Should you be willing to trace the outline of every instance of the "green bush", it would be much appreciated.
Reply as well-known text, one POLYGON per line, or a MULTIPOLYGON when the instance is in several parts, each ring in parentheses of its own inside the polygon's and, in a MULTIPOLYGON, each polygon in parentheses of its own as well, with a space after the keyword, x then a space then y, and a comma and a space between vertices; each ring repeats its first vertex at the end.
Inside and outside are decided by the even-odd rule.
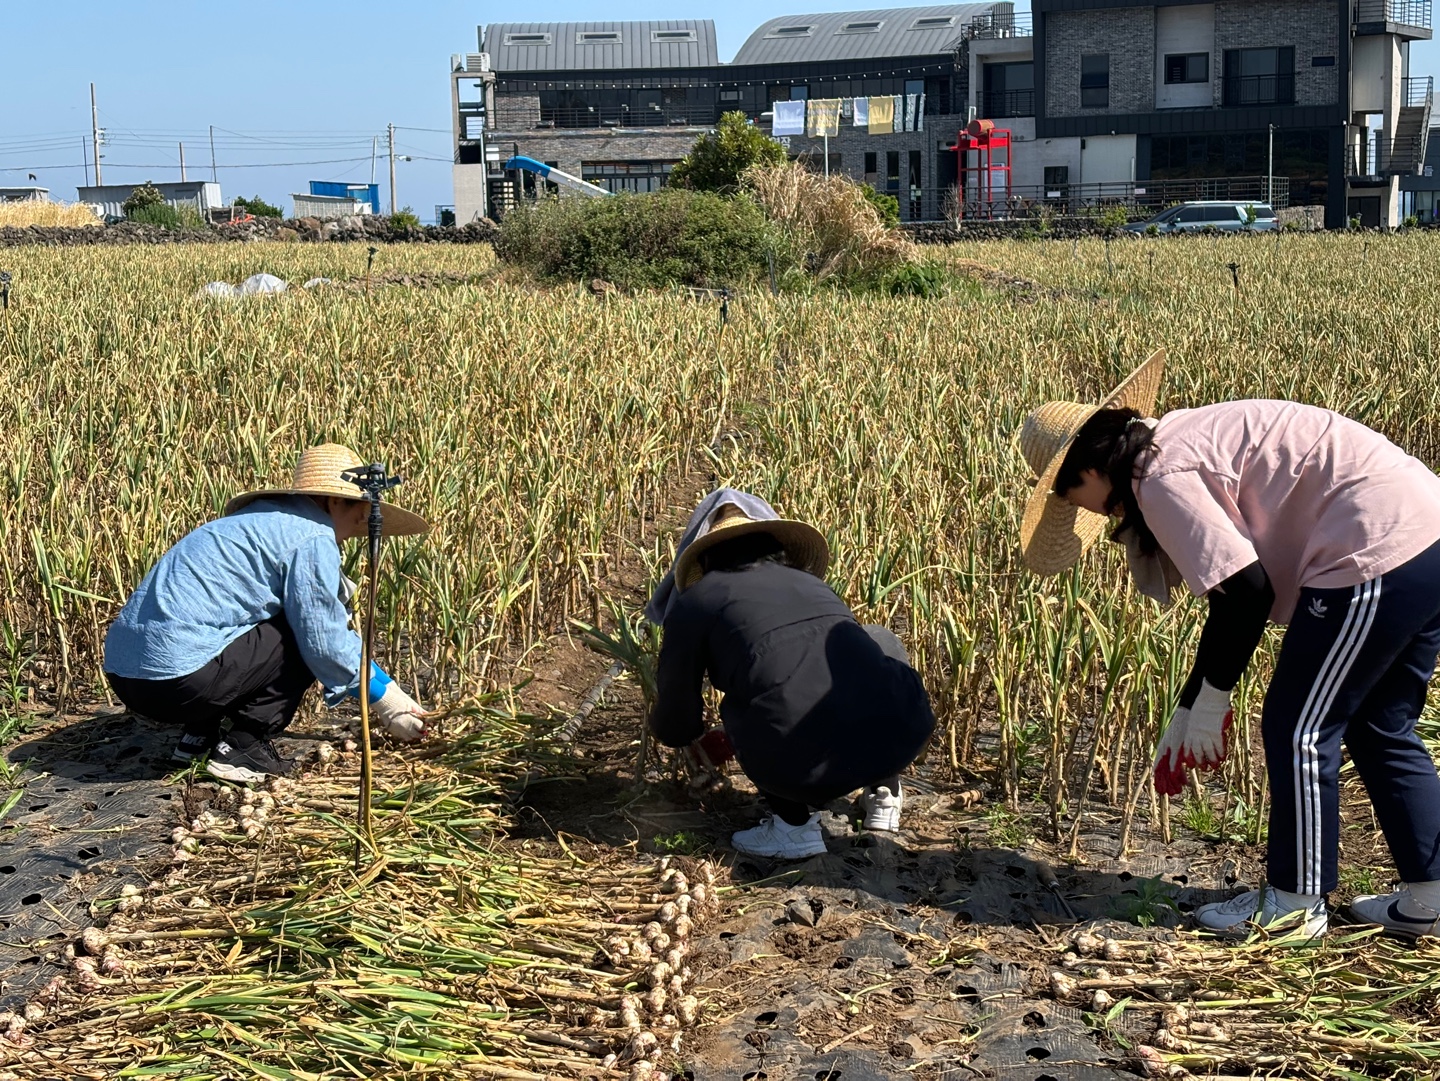
POLYGON ((265 201, 257 195, 248 199, 241 197, 236 197, 233 202, 234 206, 243 210, 256 217, 262 217, 283 218, 283 213, 281 209, 265 201))
POLYGON ((420 228, 421 222, 411 207, 407 206, 390 216, 390 224, 391 232, 402 234, 414 229, 420 228))
POLYGON ((942 266, 906 263, 891 269, 880 275, 877 284, 880 290, 892 296, 916 296, 928 299, 941 296, 946 292, 948 277, 946 270, 942 266))
POLYGON ((748 196, 723 197, 710 193, 668 188, 654 194, 601 197, 549 199, 510 210, 502 221, 494 244, 502 260, 527 268, 546 280, 602 279, 626 288, 683 285, 716 287, 753 279, 766 269, 766 254, 773 241, 772 228, 758 206, 748 196))
POLYGON ((122 210, 127 217, 137 220, 134 214, 152 207, 165 205, 164 195, 148 181, 133 190, 131 195, 122 204, 122 210))
POLYGON ((669 178, 669 185, 705 192, 732 193, 740 190, 742 174, 753 165, 777 165, 786 161, 787 155, 782 146, 748 121, 744 113, 736 111, 723 114, 714 131, 700 137, 686 157, 676 164, 669 178))
POLYGON ((161 203, 145 205, 127 212, 127 218, 131 221, 138 223, 156 226, 168 229, 176 229, 181 227, 180 213, 176 208, 165 203, 161 203))
POLYGON ((897 197, 881 193, 869 184, 861 184, 860 188, 867 201, 874 207, 879 214, 883 224, 888 227, 898 227, 900 223, 899 202, 897 197))

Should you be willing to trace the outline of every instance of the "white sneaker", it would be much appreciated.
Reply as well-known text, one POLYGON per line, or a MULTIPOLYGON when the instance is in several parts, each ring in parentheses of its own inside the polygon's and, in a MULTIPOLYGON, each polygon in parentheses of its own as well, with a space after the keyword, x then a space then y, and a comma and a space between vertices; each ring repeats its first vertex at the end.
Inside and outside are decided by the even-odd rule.
POLYGON ((1245 931, 1248 924, 1254 924, 1273 932, 1302 931, 1306 937, 1322 935, 1328 929, 1328 919, 1323 896, 1306 905, 1302 899, 1298 905, 1295 900, 1299 895, 1284 894, 1267 885, 1261 890, 1249 891, 1227 901, 1203 905, 1195 910, 1193 917, 1201 926, 1212 930, 1235 933, 1245 931))
POLYGON ((1398 891, 1384 895, 1366 895, 1354 897, 1349 907, 1352 915, 1366 923, 1379 924, 1393 932, 1415 938, 1429 935, 1440 936, 1440 912, 1416 899, 1408 885, 1402 884, 1398 891))
POLYGON ((733 834, 731 840, 732 847, 743 854, 768 858, 799 859, 823 854, 827 851, 823 833, 820 826, 820 812, 815 812, 803 825, 791 826, 773 814, 767 817, 756 827, 733 834))
POLYGON ((888 787, 882 786, 866 791, 862 796, 861 802, 865 812, 863 823, 863 828, 868 831, 879 831, 898 832, 900 817, 903 804, 903 790, 898 784, 893 794, 888 787))

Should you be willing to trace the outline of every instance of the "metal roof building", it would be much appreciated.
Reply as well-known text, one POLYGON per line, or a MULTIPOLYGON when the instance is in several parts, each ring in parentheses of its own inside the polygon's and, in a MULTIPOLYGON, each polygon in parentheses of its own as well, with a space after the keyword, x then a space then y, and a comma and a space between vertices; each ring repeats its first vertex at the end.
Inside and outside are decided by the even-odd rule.
POLYGON ((719 61, 713 20, 664 20, 635 22, 500 23, 485 26, 482 51, 488 54, 493 71, 583 71, 609 69, 686 68, 715 66, 719 61))
POLYGON ((964 31, 973 19, 1012 9, 1014 5, 994 2, 786 16, 769 20, 754 31, 738 51, 732 63, 738 65, 812 62, 816 61, 933 55, 954 51, 963 40, 964 31))

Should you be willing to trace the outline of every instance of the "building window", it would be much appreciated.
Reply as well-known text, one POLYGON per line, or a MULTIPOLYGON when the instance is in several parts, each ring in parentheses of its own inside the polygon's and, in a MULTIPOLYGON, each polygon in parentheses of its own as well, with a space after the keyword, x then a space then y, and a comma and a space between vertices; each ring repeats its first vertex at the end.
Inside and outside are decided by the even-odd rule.
POLYGON ((1164 57, 1165 84, 1204 83, 1209 81, 1209 53, 1190 53, 1188 54, 1169 54, 1164 57))
POLYGON ((776 38, 810 36, 813 30, 813 25, 787 25, 776 27, 766 34, 766 38, 776 38))
POLYGON ((552 43, 551 34, 547 33, 509 33, 504 35, 502 43, 506 46, 548 46, 552 43))
POLYGON ((955 20, 953 16, 932 16, 917 18, 908 29, 913 30, 930 30, 950 28, 954 26, 955 20))
POLYGON ((908 180, 909 210, 908 219, 914 221, 923 218, 922 151, 912 149, 909 153, 909 173, 908 180))
POLYGON ((1043 175, 1044 187, 1050 190, 1059 189, 1068 185, 1068 166, 1051 166, 1044 168, 1043 175))
POLYGON ((873 186, 877 178, 878 164, 877 153, 873 151, 864 153, 864 179, 873 186))
POLYGON ((887 151, 887 164, 886 191, 898 196, 900 185, 900 155, 898 151, 887 151))
POLYGON ((1312 57, 1311 61, 1312 67, 1334 67, 1336 59, 1334 55, 1317 55, 1312 57))
POLYGON ((695 30, 690 29, 682 30, 651 30, 651 42, 658 43, 695 42, 697 38, 695 30))
POLYGON ((790 96, 789 100, 808 100, 808 86, 792 86, 790 89, 790 96))
POLYGON ((877 33, 883 25, 883 21, 856 21, 844 23, 837 33, 841 34, 862 33, 877 33))
POLYGON ((719 101, 725 103, 740 102, 742 93, 738 90, 719 90, 719 101))
POLYGON ((1109 54, 1097 54, 1081 56, 1081 106, 1085 108, 1109 108, 1109 54))
POLYGON ((582 31, 577 33, 576 44, 604 43, 621 43, 621 34, 617 31, 582 31))
POLYGON ((1029 117, 1035 115, 1034 88, 1034 66, 1032 62, 984 64, 982 80, 983 92, 980 104, 980 115, 985 118, 1029 117))
POLYGON ((1225 106, 1285 105, 1294 104, 1294 47, 1282 47, 1226 50, 1224 60, 1224 102, 1225 106))

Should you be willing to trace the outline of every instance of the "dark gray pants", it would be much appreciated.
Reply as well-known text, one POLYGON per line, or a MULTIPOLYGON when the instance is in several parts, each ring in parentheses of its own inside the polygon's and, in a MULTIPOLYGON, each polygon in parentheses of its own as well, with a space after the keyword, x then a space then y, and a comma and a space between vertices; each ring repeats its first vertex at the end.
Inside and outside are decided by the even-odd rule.
MULTIPOLYGON (((772 813, 791 826, 799 826, 807 822, 812 812, 808 804, 779 797, 761 790, 761 794, 772 813)), ((910 659, 900 639, 887 628, 879 625, 865 625, 864 628, 886 656, 909 665, 910 659)), ((870 786, 869 792, 879 787, 888 787, 893 794, 899 789, 900 779, 898 774, 870 786)))

